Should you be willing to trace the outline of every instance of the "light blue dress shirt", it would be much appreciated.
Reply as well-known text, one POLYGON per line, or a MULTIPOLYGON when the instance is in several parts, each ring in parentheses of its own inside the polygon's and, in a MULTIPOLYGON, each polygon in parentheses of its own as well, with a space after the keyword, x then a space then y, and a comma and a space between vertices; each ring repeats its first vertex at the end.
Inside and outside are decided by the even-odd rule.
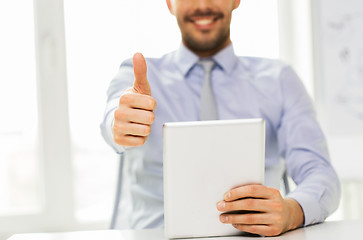
MULTIPOLYGON (((306 225, 322 221, 337 208, 340 196, 340 186, 338 178, 329 160, 325 138, 317 122, 312 102, 298 77, 291 67, 277 60, 247 57, 236 57, 232 44, 212 57, 216 63, 211 74, 211 80, 220 119, 264 118, 266 122, 266 185, 278 188, 284 168, 298 186, 287 196, 296 200, 301 206, 304 212, 306 225)), ((114 143, 112 133, 113 115, 123 91, 133 85, 133 68, 131 59, 125 61, 110 84, 108 91, 108 99, 104 119, 101 125, 102 134, 108 144, 123 156, 126 164, 123 178, 125 182, 122 194, 123 198, 119 215, 126 218, 127 227, 139 228, 163 227, 163 186, 162 127, 164 122, 187 121, 198 121, 200 110, 200 93, 204 76, 202 67, 196 64, 200 58, 182 44, 178 50, 157 59, 147 59, 148 70, 147 74, 153 96, 158 103, 151 132, 144 146, 126 149, 114 143)))

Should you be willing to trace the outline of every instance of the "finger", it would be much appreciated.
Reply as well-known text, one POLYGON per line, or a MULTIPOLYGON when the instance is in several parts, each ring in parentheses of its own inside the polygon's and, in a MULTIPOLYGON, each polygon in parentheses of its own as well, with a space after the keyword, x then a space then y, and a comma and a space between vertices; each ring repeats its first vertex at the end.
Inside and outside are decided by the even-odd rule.
POLYGON ((246 198, 262 198, 266 199, 278 196, 280 194, 279 190, 261 185, 246 185, 232 189, 226 193, 225 192, 224 199, 226 201, 233 201, 237 199, 246 198))
POLYGON ((137 93, 125 93, 127 94, 123 94, 120 98, 120 104, 125 104, 133 108, 137 108, 147 110, 152 111, 156 109, 157 104, 154 98, 150 96, 137 93))
POLYGON ((147 67, 146 62, 144 56, 140 53, 136 53, 133 57, 133 61, 134 73, 135 79, 133 87, 136 92, 141 94, 150 95, 151 97, 151 91, 149 83, 147 79, 147 67))
POLYGON ((220 211, 225 211, 223 212, 232 211, 250 211, 267 212, 273 209, 272 202, 272 201, 264 199, 246 198, 229 202, 227 201, 221 201, 217 203, 217 209, 220 211))
POLYGON ((233 224, 233 227, 237 228, 238 230, 246 232, 260 235, 265 236, 276 236, 281 234, 282 232, 282 230, 277 227, 269 225, 249 225, 237 224, 233 224))
POLYGON ((125 122, 129 122, 141 124, 150 125, 152 124, 155 118, 154 112, 140 109, 136 109, 124 108, 125 109, 115 111, 115 120, 116 118, 115 125, 119 124, 118 121, 125 122))
POLYGON ((122 124, 115 123, 114 126, 114 134, 120 134, 138 136, 147 136, 150 134, 151 130, 151 126, 142 124, 132 123, 123 122, 122 124))
POLYGON ((133 147, 142 146, 145 142, 147 138, 148 137, 136 136, 120 134, 114 134, 114 142, 125 147, 133 147))
POLYGON ((263 224, 266 225, 270 224, 274 224, 274 221, 270 214, 262 213, 253 213, 249 214, 221 214, 220 216, 220 220, 222 223, 237 224, 254 225, 258 224, 259 225, 263 224))

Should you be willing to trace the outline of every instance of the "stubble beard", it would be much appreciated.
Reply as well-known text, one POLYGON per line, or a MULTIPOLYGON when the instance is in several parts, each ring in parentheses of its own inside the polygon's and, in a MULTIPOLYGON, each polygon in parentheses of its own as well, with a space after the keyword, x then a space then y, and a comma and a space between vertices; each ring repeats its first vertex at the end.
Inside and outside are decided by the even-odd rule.
POLYGON ((221 49, 226 43, 229 40, 230 36, 230 28, 228 27, 226 28, 221 28, 218 33, 213 39, 207 40, 198 40, 191 35, 193 34, 186 33, 182 33, 182 36, 184 44, 191 50, 195 52, 203 52, 212 51, 217 49, 221 49))

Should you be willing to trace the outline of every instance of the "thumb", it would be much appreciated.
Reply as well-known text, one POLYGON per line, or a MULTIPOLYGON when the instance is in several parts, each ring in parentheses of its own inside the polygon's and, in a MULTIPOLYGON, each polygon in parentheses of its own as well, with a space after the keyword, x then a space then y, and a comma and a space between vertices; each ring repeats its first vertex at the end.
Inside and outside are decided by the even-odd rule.
POLYGON ((150 95, 151 97, 151 91, 149 83, 147 79, 147 67, 146 62, 144 56, 140 53, 135 53, 133 57, 133 63, 135 80, 133 86, 134 91, 141 94, 150 95))

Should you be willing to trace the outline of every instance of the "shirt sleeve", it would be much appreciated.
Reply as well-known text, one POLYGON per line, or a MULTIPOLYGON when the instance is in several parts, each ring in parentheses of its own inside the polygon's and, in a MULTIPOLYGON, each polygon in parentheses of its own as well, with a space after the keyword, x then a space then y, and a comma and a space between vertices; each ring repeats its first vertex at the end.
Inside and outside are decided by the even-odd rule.
POLYGON ((112 129, 114 118, 114 113, 118 106, 121 95, 130 87, 132 87, 134 79, 133 70, 132 60, 129 59, 122 63, 116 75, 112 80, 109 86, 107 93, 107 101, 105 110, 103 120, 100 126, 101 134, 105 140, 108 145, 109 145, 119 154, 125 151, 126 147, 119 145, 114 142, 112 129))
POLYGON ((295 190, 286 196, 294 199, 299 203, 303 210, 304 214, 304 226, 321 222, 338 207, 340 196, 340 185, 338 177, 330 162, 325 137, 316 119, 315 111, 312 102, 299 78, 293 70, 289 67, 285 67, 282 71, 280 77, 282 100, 283 109, 281 122, 278 128, 278 138, 280 155, 286 160, 286 166, 288 175, 292 177, 297 186, 295 190))

